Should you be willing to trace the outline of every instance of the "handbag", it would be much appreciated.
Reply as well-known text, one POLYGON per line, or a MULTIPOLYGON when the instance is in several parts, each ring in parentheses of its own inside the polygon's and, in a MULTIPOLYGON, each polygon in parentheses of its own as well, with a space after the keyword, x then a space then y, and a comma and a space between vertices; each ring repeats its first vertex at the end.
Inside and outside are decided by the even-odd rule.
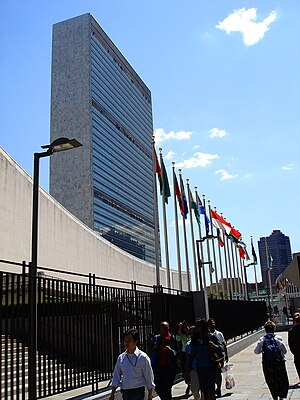
POLYGON ((220 370, 222 371, 224 375, 225 385, 226 389, 232 389, 235 385, 235 381, 232 368, 234 366, 231 364, 227 364, 220 370))

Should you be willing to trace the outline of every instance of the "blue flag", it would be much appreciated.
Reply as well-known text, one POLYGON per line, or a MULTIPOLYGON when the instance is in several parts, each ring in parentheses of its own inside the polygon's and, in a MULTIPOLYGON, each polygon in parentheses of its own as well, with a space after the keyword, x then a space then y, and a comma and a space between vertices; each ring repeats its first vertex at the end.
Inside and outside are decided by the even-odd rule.
POLYGON ((197 201, 199 209, 200 214, 204 215, 205 219, 205 223, 206 233, 207 236, 209 233, 209 227, 210 221, 205 211, 205 209, 202 203, 200 197, 199 199, 199 195, 197 195, 197 201))

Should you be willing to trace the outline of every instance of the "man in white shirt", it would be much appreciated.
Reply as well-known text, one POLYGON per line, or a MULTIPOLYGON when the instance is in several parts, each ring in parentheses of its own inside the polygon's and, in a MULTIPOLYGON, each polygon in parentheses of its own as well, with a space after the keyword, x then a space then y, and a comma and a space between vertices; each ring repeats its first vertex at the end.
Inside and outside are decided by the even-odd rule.
POLYGON ((148 390, 148 399, 151 400, 153 396, 152 397, 153 388, 155 387, 154 382, 154 377, 150 359, 147 354, 140 350, 137 346, 139 339, 139 332, 135 329, 131 329, 124 335, 124 346, 126 350, 121 354, 119 356, 116 363, 113 375, 112 386, 112 392, 109 400, 114 400, 115 394, 117 387, 121 386, 121 391, 123 396, 123 400, 144 400, 145 392, 145 385, 148 390))

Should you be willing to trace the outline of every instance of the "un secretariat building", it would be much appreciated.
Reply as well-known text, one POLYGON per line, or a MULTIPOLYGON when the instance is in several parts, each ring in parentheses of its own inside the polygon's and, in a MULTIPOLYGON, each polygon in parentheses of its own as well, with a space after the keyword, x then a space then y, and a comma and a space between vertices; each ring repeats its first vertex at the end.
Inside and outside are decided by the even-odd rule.
POLYGON ((151 92, 93 17, 89 13, 53 25, 51 93, 51 142, 61 136, 78 139, 84 146, 76 151, 57 153, 50 158, 50 194, 81 221, 108 240, 127 252, 155 265, 154 204, 152 146, 153 126, 151 92))

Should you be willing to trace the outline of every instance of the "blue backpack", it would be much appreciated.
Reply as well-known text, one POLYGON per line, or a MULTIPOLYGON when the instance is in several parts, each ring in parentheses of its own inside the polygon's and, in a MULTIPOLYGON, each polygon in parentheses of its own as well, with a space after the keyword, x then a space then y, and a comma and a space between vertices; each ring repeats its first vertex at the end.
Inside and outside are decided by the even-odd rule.
POLYGON ((275 335, 269 336, 267 335, 264 337, 262 350, 263 356, 263 362, 267 363, 282 362, 284 359, 280 349, 274 336, 275 335))

